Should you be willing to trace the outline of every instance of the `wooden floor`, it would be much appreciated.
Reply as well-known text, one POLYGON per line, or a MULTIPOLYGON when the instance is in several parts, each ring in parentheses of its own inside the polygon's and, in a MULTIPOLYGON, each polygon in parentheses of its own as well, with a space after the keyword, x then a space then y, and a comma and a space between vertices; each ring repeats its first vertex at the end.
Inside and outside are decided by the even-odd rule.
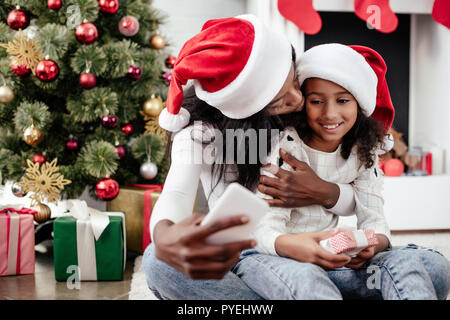
POLYGON ((131 284, 135 256, 132 252, 128 254, 126 268, 123 281, 99 282, 80 282, 80 289, 69 289, 66 282, 58 282, 55 280, 53 264, 53 241, 45 241, 36 247, 36 269, 34 275, 22 275, 16 276, 0 277, 0 300, 86 300, 128 300, 128 296, 131 284))

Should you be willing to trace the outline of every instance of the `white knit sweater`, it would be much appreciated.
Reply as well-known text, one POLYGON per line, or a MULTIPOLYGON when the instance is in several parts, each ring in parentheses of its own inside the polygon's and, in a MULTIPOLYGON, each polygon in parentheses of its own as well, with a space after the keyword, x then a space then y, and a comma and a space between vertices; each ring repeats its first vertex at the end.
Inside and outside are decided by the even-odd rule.
MULTIPOLYGON (((154 226, 161 220, 166 219, 176 223, 190 216, 192 213, 199 181, 201 181, 209 207, 211 209, 225 190, 226 186, 236 178, 236 172, 231 170, 225 174, 225 178, 220 181, 214 189, 216 180, 212 179, 211 170, 211 165, 206 162, 198 164, 198 160, 202 157, 211 158, 211 148, 198 142, 192 138, 198 136, 193 126, 188 126, 174 135, 173 140, 171 156, 171 165, 161 194, 153 209, 150 224, 150 228, 152 239, 154 226)), ((354 192, 351 186, 347 184, 338 184, 340 191, 340 196, 335 206, 329 210, 337 214, 345 214, 355 206, 354 196, 354 192)), ((204 142, 209 137, 203 137, 204 142)), ((210 131, 207 135, 213 133, 210 131)))
MULTIPOLYGON (((319 151, 311 148, 302 141, 294 128, 289 127, 281 133, 278 145, 274 147, 268 158, 268 162, 291 172, 292 168, 286 163, 280 163, 279 149, 282 148, 298 159, 308 164, 319 177, 327 181, 342 184, 351 184, 355 193, 355 201, 356 205, 352 211, 337 213, 318 205, 290 209, 273 207, 262 219, 254 234, 258 244, 257 248, 260 252, 277 255, 274 244, 277 237, 283 234, 290 234, 328 230, 337 227, 339 215, 357 214, 357 229, 372 229, 377 233, 386 235, 390 241, 390 231, 384 215, 383 206, 384 202, 382 197, 383 175, 378 166, 378 155, 373 166, 367 169, 358 159, 355 147, 346 161, 341 155, 341 145, 332 153, 319 151)), ((263 198, 271 198, 257 191, 258 195, 263 198)), ((262 173, 269 176, 274 176, 262 169, 262 173)))

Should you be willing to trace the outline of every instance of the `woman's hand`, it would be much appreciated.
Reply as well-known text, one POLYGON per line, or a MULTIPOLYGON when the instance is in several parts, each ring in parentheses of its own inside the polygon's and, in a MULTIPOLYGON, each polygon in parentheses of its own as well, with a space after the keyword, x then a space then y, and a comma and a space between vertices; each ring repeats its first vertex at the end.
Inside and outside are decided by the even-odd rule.
POLYGON ((286 234, 278 237, 275 242, 275 248, 278 254, 278 255, 290 258, 302 262, 315 264, 327 269, 333 269, 342 267, 350 263, 351 257, 333 254, 321 247, 319 243, 320 241, 331 237, 339 231, 337 230, 328 230, 330 231, 314 232, 309 232, 298 234, 286 234))
POLYGON ((280 155, 284 161, 288 163, 295 171, 287 171, 276 166, 272 165, 262 167, 276 176, 276 178, 271 178, 267 176, 261 175, 259 181, 258 190, 263 193, 275 198, 273 199, 266 199, 269 205, 275 207, 285 207, 287 208, 300 207, 317 204, 329 208, 333 207, 337 202, 340 191, 338 186, 334 183, 330 183, 318 177, 316 173, 304 162, 298 160, 282 149, 280 149, 280 155))
POLYGON ((214 233, 228 228, 244 224, 248 222, 248 217, 243 215, 226 218, 201 226, 199 225, 205 215, 195 214, 194 215, 180 222, 175 224, 168 220, 163 220, 157 223, 154 229, 154 234, 155 254, 158 259, 165 262, 192 279, 220 279, 238 262, 240 254, 242 250, 254 247, 256 244, 256 240, 249 240, 239 241, 221 245, 209 245, 205 243, 205 238, 214 233))

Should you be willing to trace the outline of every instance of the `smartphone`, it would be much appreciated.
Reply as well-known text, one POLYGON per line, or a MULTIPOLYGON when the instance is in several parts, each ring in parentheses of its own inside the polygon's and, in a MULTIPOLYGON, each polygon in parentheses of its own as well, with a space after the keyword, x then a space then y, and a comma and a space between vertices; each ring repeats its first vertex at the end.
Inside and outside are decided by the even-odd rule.
POLYGON ((249 220, 246 224, 229 228, 215 233, 205 239, 206 243, 211 244, 221 244, 249 239, 250 239, 250 234, 258 224, 261 219, 269 210, 269 205, 262 199, 246 188, 237 183, 231 183, 214 206, 201 222, 202 225, 224 218, 243 214, 248 216, 249 220))

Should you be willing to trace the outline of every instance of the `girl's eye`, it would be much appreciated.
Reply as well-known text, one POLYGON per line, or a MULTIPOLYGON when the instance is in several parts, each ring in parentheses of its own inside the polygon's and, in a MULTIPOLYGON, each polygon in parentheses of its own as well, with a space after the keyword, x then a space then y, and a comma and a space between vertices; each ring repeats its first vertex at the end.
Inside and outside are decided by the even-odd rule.
POLYGON ((348 102, 351 100, 345 99, 338 99, 338 103, 343 104, 348 102))
POLYGON ((310 100, 309 102, 312 104, 319 104, 322 102, 319 100, 310 100))

